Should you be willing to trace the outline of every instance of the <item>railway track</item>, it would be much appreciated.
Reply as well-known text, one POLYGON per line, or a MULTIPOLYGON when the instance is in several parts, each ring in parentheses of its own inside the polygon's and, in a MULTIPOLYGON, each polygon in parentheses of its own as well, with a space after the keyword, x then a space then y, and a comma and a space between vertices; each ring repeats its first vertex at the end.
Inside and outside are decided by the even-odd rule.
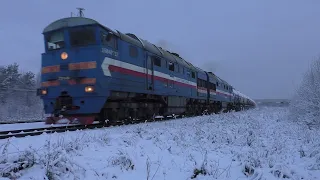
MULTIPOLYGON (((40 135, 44 133, 50 134, 51 133, 57 133, 69 131, 73 131, 87 129, 103 128, 106 127, 124 125, 132 124, 136 124, 148 122, 155 122, 160 120, 157 119, 161 119, 160 121, 164 121, 172 119, 179 119, 185 117, 198 117, 196 116, 181 116, 177 116, 157 117, 157 118, 150 120, 137 120, 129 122, 127 120, 126 122, 122 121, 118 122, 101 124, 80 125, 56 126, 56 127, 37 128, 27 129, 12 130, 6 131, 0 131, 0 139, 4 139, 12 137, 17 137, 17 138, 21 137, 32 136, 40 135)), ((41 122, 43 121, 38 121, 41 122)))
POLYGON ((29 121, 13 121, 5 122, 7 121, 1 122, 0 121, 0 125, 3 124, 16 124, 29 123, 44 122, 46 121, 44 120, 31 120, 29 121))
POLYGON ((103 124, 93 124, 91 125, 76 125, 66 126, 54 127, 38 128, 26 129, 12 130, 4 131, 0 131, 0 139, 4 139, 12 137, 18 137, 33 136, 40 135, 44 133, 46 133, 48 134, 57 132, 58 133, 60 132, 73 131, 84 129, 88 129, 99 128, 103 127, 103 124))
MULTIPOLYGON (((6 139, 12 137, 20 138, 22 137, 31 136, 35 136, 40 135, 44 133, 50 134, 51 133, 59 133, 63 132, 80 130, 87 129, 103 128, 106 127, 133 124, 137 124, 147 122, 151 122, 158 121, 160 120, 135 120, 137 121, 129 122, 119 122, 100 124, 80 125, 57 126, 55 127, 36 128, 24 129, 12 130, 4 131, 0 131, 0 139, 6 139)), ((163 117, 161 121, 163 121, 173 118, 167 117, 163 117)), ((173 117, 177 119, 182 117, 173 117)))

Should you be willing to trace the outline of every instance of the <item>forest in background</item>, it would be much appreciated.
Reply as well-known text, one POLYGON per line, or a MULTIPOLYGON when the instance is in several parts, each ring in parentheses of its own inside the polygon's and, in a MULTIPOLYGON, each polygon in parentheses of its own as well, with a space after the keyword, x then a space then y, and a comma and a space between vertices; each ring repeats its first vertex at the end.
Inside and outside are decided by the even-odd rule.
POLYGON ((35 73, 28 71, 29 72, 24 72, 20 69, 18 63, 14 63, 6 66, 0 66, 0 121, 4 122, 9 121, 32 120, 38 120, 42 119, 43 115, 43 109, 41 100, 36 94, 36 90, 40 85, 40 73, 36 75, 35 73))

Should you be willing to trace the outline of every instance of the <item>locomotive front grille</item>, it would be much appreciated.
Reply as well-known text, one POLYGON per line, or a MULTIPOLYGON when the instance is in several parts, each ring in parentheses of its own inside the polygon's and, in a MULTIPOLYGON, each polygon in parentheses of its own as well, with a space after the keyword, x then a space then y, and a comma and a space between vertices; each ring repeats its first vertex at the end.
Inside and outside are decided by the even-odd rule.
POLYGON ((73 100, 71 96, 59 96, 56 100, 56 107, 54 108, 58 109, 62 109, 64 107, 67 109, 71 109, 73 104, 73 100))

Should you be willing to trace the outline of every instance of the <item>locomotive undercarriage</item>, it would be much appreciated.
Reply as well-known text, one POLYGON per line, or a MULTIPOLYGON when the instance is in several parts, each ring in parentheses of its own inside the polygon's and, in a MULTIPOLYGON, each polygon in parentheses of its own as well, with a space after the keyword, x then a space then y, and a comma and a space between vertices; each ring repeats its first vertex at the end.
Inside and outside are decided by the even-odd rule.
POLYGON ((111 92, 110 96, 106 102, 99 115, 98 118, 100 122, 108 121, 113 122, 120 121, 124 121, 125 123, 129 123, 136 120, 154 120, 158 117, 173 116, 195 116, 205 114, 217 113, 221 112, 222 108, 222 103, 212 101, 209 103, 205 100, 192 99, 183 97, 175 96, 164 96, 148 94, 144 94, 124 92, 111 92))
POLYGON ((58 120, 59 115, 62 115, 72 121, 74 118, 79 120, 83 124, 92 123, 94 119, 95 119, 103 123, 107 121, 106 120, 112 123, 119 122, 128 124, 134 121, 149 120, 155 120, 159 118, 164 118, 167 116, 197 116, 199 115, 226 112, 233 110, 240 111, 244 109, 244 105, 239 102, 235 104, 229 104, 216 101, 212 101, 208 102, 205 100, 194 99, 177 96, 164 96, 148 94, 144 94, 125 92, 112 92, 101 110, 99 114, 84 114, 80 115, 72 114, 66 114, 61 111, 61 107, 66 107, 66 109, 78 109, 78 106, 73 106, 72 98, 66 94, 59 96, 55 104, 56 110, 54 113, 54 117, 47 119, 47 123, 52 123, 58 120))
POLYGON ((238 111, 236 112, 241 111, 245 109, 245 105, 243 103, 237 102, 234 104, 234 107, 235 111, 238 111))
POLYGON ((244 108, 241 103, 235 104, 228 104, 217 101, 212 101, 208 102, 205 100, 194 99, 177 96, 164 96, 148 94, 144 94, 125 92, 111 92, 111 93, 105 104, 99 114, 90 114, 82 115, 64 114, 60 107, 66 107, 66 109, 78 109, 79 107, 72 105, 72 98, 65 93, 58 97, 55 104, 56 108, 54 115, 55 118, 49 118, 48 124, 54 121, 56 117, 58 119, 59 115, 69 118, 76 118, 83 122, 91 122, 95 119, 101 122, 109 121, 113 123, 118 121, 121 122, 129 123, 133 121, 150 120, 158 118, 162 118, 168 116, 198 116, 198 115, 227 112, 233 109, 237 111, 243 110, 244 108))

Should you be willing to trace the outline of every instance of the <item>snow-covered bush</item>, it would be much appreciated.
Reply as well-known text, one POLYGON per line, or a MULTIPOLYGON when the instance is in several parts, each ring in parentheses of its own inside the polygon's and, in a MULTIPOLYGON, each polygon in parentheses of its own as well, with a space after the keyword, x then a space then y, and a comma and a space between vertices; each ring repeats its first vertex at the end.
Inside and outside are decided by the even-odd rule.
POLYGON ((77 174, 81 173, 80 174, 85 172, 85 168, 79 165, 74 161, 72 159, 70 156, 70 151, 75 149, 71 147, 78 147, 80 142, 66 143, 63 142, 65 141, 61 141, 57 143, 53 143, 49 141, 48 140, 45 146, 45 152, 43 156, 41 156, 40 155, 42 164, 45 168, 46 175, 48 179, 57 179, 68 173, 72 174, 73 178, 77 178, 77 174))
POLYGON ((117 156, 112 157, 110 161, 112 161, 109 163, 113 166, 119 166, 121 170, 127 170, 127 171, 131 169, 132 170, 134 169, 134 165, 131 159, 128 154, 126 154, 121 151, 120 150, 118 154, 117 155, 117 156))
POLYGON ((44 172, 41 178, 50 180, 53 179, 68 178, 75 179, 80 178, 77 176, 83 176, 86 171, 86 169, 76 161, 72 157, 73 154, 78 155, 77 153, 87 147, 92 140, 97 140, 99 139, 104 140, 104 133, 101 134, 102 137, 98 137, 88 136, 87 134, 80 131, 78 136, 73 136, 67 138, 63 136, 56 138, 51 139, 59 134, 52 134, 47 137, 49 137, 39 149, 31 146, 21 151, 9 138, 7 141, 0 145, 0 178, 5 177, 13 179, 21 177, 22 174, 26 174, 25 170, 35 168, 40 168, 44 170, 44 172), (14 152, 10 152, 11 148, 18 150, 14 152))
POLYGON ((290 104, 291 118, 297 122, 302 122, 309 126, 309 128, 312 126, 320 126, 320 57, 314 61, 309 69, 306 73, 300 86, 297 90, 293 98, 292 99, 290 104))
POLYGON ((21 175, 19 171, 32 167, 36 162, 35 156, 33 152, 29 150, 26 150, 18 153, 8 154, 8 148, 10 144, 10 141, 7 141, 7 142, 1 145, 0 146, 0 177, 7 177, 13 179, 20 177, 21 175))

